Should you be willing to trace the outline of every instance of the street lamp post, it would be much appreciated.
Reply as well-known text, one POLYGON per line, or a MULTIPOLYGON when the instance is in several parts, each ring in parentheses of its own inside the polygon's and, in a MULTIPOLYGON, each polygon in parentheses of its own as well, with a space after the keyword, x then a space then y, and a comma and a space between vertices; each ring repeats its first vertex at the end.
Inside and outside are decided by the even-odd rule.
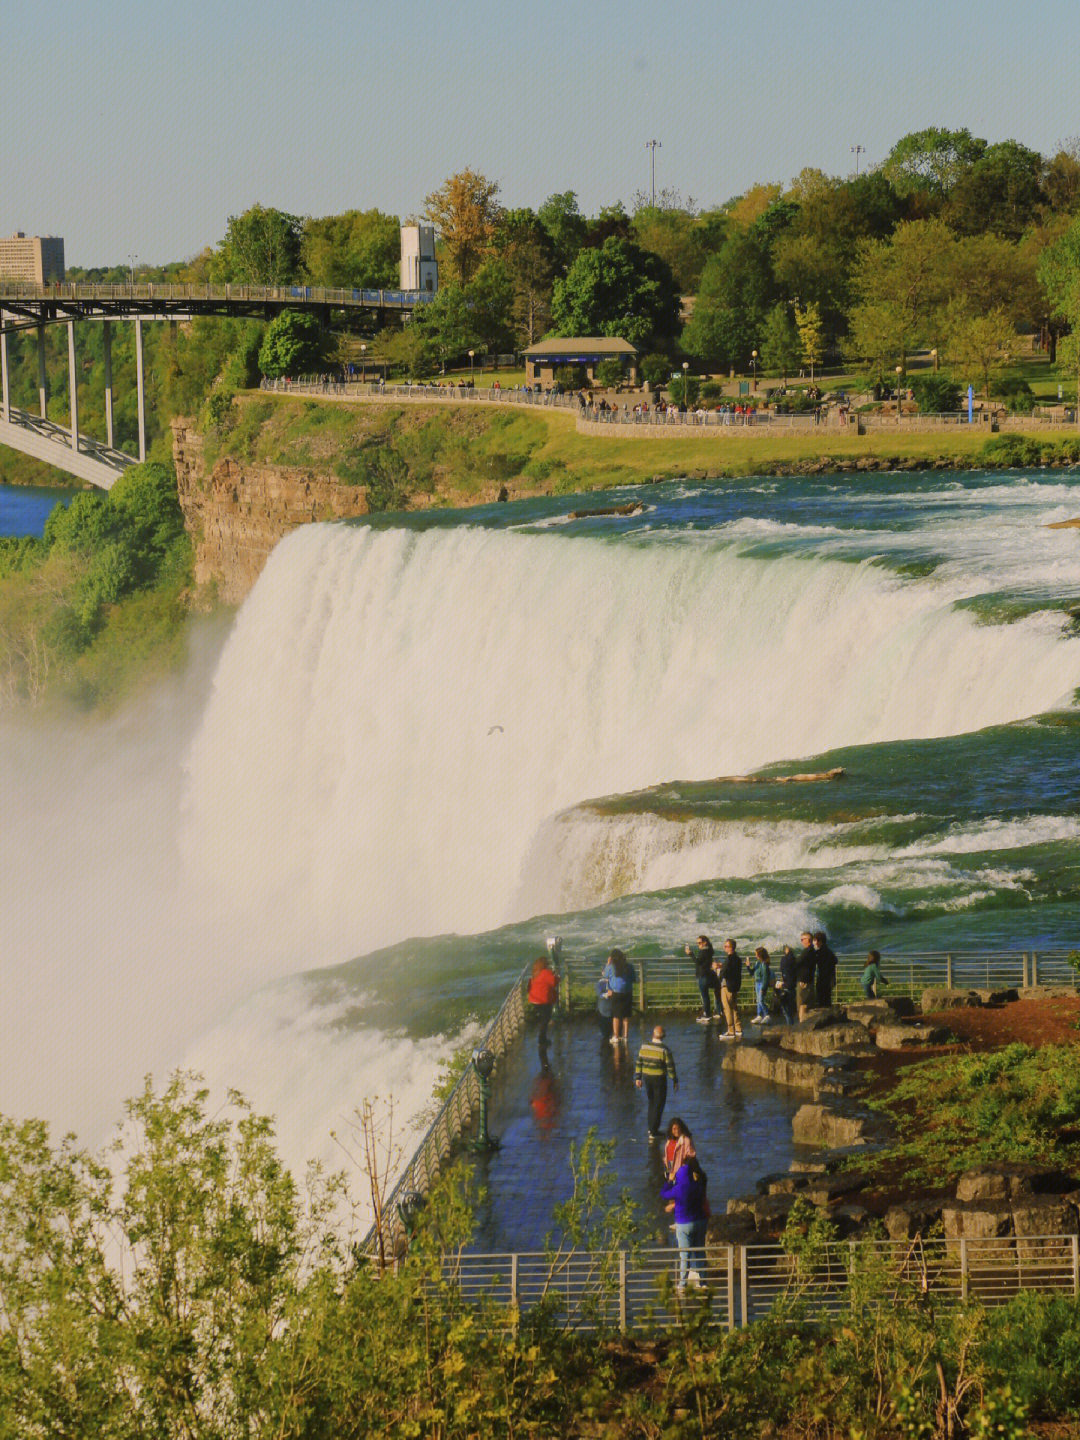
POLYGON ((929 351, 933 361, 934 371, 938 373, 939 365, 939 353, 936 347, 929 351))
POLYGON ((683 380, 682 395, 682 405, 684 410, 689 411, 688 398, 688 388, 687 386, 689 362, 684 361, 682 364, 683 380))
POLYGON ((133 289, 135 285, 135 263, 138 258, 137 254, 129 253, 127 257, 129 261, 130 283, 133 289))
POLYGON ((471 1148, 477 1153, 485 1153, 499 1149, 500 1145, 498 1138, 491 1135, 488 1129, 488 1103, 490 1096, 490 1079, 496 1063, 496 1057, 489 1049, 481 1048, 473 1052, 472 1064, 477 1074, 479 1085, 479 1105, 478 1132, 471 1148))
POLYGON ((756 372, 756 368, 758 357, 758 352, 755 348, 752 352, 753 388, 755 392, 757 387, 756 372))
POLYGON ((902 365, 896 365, 895 372, 897 377, 896 388, 897 416, 899 422, 902 412, 901 389, 901 378, 903 374, 903 369, 902 365))
POLYGON ((470 361, 470 385, 473 381, 474 353, 474 350, 470 349, 468 353, 470 361))
POLYGON ((651 197, 650 202, 652 208, 655 208, 655 152, 657 148, 662 148, 662 143, 655 139, 646 142, 645 147, 651 151, 651 189, 650 193, 651 197))
POLYGON ((362 383, 366 383, 366 343, 361 343, 362 371, 362 383))

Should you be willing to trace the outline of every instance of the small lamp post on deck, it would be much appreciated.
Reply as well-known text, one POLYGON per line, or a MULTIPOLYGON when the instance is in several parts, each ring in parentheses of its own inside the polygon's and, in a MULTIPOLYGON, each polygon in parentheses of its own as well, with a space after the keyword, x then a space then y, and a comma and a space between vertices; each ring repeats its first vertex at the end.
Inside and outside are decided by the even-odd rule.
POLYGON ((477 1153, 486 1153, 500 1149, 499 1139, 491 1135, 488 1129, 488 1103, 490 1096, 490 1079, 496 1063, 496 1056, 489 1050, 485 1048, 473 1051, 472 1063, 478 1077, 480 1098, 477 1136, 471 1148, 477 1153))

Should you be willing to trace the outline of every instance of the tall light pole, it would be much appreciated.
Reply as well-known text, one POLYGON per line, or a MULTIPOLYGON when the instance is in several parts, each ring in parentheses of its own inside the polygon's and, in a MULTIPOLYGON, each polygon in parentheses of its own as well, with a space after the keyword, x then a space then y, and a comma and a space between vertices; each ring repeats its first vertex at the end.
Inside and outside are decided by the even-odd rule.
POLYGON ((849 146, 849 151, 855 155, 856 171, 856 176, 858 179, 859 171, 859 158, 862 153, 865 153, 865 147, 860 144, 849 146))
POLYGON ((137 254, 131 253, 128 254, 130 277, 130 283, 133 289, 135 285, 135 263, 138 258, 137 254))
POLYGON ((655 152, 657 148, 662 148, 662 143, 654 138, 645 143, 645 148, 650 149, 651 153, 651 207, 655 208, 655 152))

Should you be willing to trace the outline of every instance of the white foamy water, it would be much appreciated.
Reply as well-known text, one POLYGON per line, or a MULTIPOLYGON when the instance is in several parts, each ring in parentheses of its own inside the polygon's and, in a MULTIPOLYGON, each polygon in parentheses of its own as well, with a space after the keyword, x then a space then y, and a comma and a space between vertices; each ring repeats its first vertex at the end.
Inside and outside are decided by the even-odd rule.
POLYGON ((223 885, 260 915, 273 915, 283 946, 339 955, 362 952, 406 934, 479 931, 515 918, 515 895, 542 909, 559 901, 521 873, 535 835, 548 818, 591 795, 626 793, 670 778, 703 779, 846 744, 952 734, 1010 720, 1065 699, 1080 680, 1080 641, 1067 641, 1045 616, 1007 627, 975 626, 928 585, 901 584, 875 566, 786 559, 741 559, 716 542, 633 545, 468 529, 420 533, 311 527, 282 542, 237 621, 191 761, 187 856, 211 889, 223 885))
MULTIPOLYGON (((844 745, 959 733, 1049 708, 1080 684, 1080 645, 1045 616, 1006 627, 979 626, 952 608, 949 587, 898 581, 881 567, 811 558, 743 559, 715 533, 613 541, 465 528, 412 531, 311 526, 281 544, 235 622, 207 699, 191 694, 191 733, 168 710, 71 735, 32 730, 5 743, 0 785, 5 805, 0 1110, 42 1115, 97 1139, 150 1069, 160 1078, 182 1061, 279 1114, 287 1159, 327 1153, 327 1134, 368 1094, 395 1092, 416 1109, 452 1036, 416 1043, 352 1021, 282 977, 347 960, 407 936, 480 930, 570 903, 733 876, 868 862, 843 898, 872 905, 885 872, 809 827, 645 833, 562 833, 556 817, 591 797, 623 794, 672 779, 702 780, 844 745), (575 874, 607 845, 594 876, 575 874)), ((739 898, 737 924, 768 943, 793 936, 814 916, 811 901, 762 893, 739 898)), ((695 908, 687 896, 654 895, 625 911, 639 935, 684 936, 695 908)))

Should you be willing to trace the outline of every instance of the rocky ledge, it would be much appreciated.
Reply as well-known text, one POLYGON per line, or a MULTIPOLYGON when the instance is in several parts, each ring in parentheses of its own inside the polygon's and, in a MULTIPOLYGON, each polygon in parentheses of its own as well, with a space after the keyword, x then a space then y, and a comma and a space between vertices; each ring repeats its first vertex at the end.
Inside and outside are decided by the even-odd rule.
MULTIPOLYGON (((841 1239, 864 1232, 871 1214, 859 1201, 859 1193, 873 1183, 870 1178, 843 1172, 845 1160, 888 1141, 890 1130, 885 1118, 851 1100, 859 1060, 877 1053, 948 1044, 951 1038, 948 1027, 921 1019, 910 999, 890 998, 813 1010, 805 1021, 792 1027, 770 1022, 724 1053, 724 1067, 811 1093, 793 1118, 793 1139, 805 1152, 787 1174, 767 1176, 758 1182, 755 1195, 731 1198, 725 1214, 711 1218, 708 1238, 716 1244, 773 1242, 783 1229, 798 1197, 826 1210, 841 1239)), ((889 1206, 883 1218, 890 1239, 909 1240, 936 1230, 949 1242, 965 1242, 969 1258, 977 1259, 980 1239, 1012 1237, 1023 1258, 1034 1258, 1042 1237, 1080 1237, 1080 1179, 1058 1171, 1017 1163, 998 1163, 967 1171, 950 1190, 889 1206)), ((921 994, 918 1009, 924 1016, 964 1006, 1000 1006, 1022 998, 1042 998, 1054 992, 1046 989, 969 991, 931 988, 921 994)))

